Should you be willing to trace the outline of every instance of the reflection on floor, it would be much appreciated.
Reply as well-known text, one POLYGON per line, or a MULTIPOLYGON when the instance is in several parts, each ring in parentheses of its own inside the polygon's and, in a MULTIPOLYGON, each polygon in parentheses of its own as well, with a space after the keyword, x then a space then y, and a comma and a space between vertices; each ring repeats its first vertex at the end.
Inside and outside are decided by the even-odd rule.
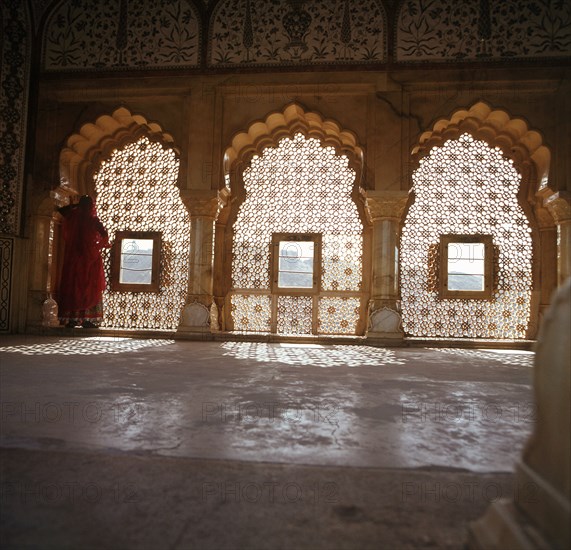
MULTIPOLYGON (((6 458, 4 477, 20 488, 39 479, 60 483, 81 478, 87 485, 90 475, 121 481, 121 467, 132 474, 136 487, 147 486, 154 496, 134 515, 110 503, 109 511, 130 516, 132 536, 126 540, 111 537, 107 547, 135 547, 142 518, 153 517, 159 505, 188 518, 183 481, 187 477, 216 492, 229 483, 289 483, 299 479, 337 483, 340 499, 317 508, 300 508, 305 523, 293 525, 268 518, 272 508, 262 499, 252 503, 238 489, 239 501, 217 513, 191 483, 193 513, 207 525, 206 510, 222 524, 233 523, 244 548, 312 547, 333 548, 379 547, 379 536, 386 544, 414 540, 408 547, 427 544, 410 525, 434 530, 431 541, 442 547, 461 548, 459 523, 453 529, 439 517, 456 514, 458 523, 478 516, 493 496, 509 487, 513 465, 536 419, 531 387, 533 353, 507 350, 395 348, 287 343, 195 342, 174 340, 113 338, 94 335, 86 338, 7 337, 0 347, 2 420, 0 445, 6 458), (461 490, 462 506, 436 512, 432 520, 421 510, 450 503, 451 488, 461 490), (464 483, 481 488, 478 499, 466 500, 464 483), (317 521, 324 528, 318 541, 307 534, 317 521), (267 534, 263 541, 246 532, 245 525, 267 534), (233 513, 242 520, 237 526, 233 513)), ((101 530, 87 528, 92 509, 79 519, 48 507, 21 508, 19 499, 9 510, 11 540, 43 546, 48 532, 56 547, 85 546, 98 533, 113 524, 104 510, 98 520, 101 530), (37 518, 32 529, 26 517, 37 518)), ((191 528, 183 521, 178 538, 170 539, 169 547, 230 547, 237 539, 191 528)), ((157 549, 158 531, 147 535, 157 549)))

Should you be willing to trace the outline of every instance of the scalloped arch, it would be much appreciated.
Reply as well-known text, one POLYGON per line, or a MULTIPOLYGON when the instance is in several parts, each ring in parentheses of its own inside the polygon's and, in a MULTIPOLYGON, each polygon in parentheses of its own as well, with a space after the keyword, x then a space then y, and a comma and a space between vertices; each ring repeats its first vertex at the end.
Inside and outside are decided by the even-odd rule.
POLYGON ((527 185, 528 198, 532 198, 539 188, 547 185, 551 156, 549 149, 543 143, 543 139, 540 133, 534 130, 530 130, 526 121, 520 118, 513 118, 505 111, 500 109, 495 110, 483 101, 479 101, 467 109, 460 109, 454 112, 449 119, 439 119, 433 126, 432 130, 427 131, 422 134, 412 152, 413 159, 417 162, 428 153, 433 147, 442 145, 446 140, 455 139, 467 131, 477 139, 486 141, 489 145, 500 148, 507 157, 512 159, 521 172, 529 174, 527 185), (527 169, 530 164, 533 169, 530 173, 527 169))
POLYGON ((127 143, 145 135, 154 141, 159 141, 179 153, 175 146, 173 137, 164 131, 158 123, 149 121, 142 115, 132 114, 126 107, 120 107, 110 115, 103 115, 97 118, 95 123, 87 123, 82 126, 79 131, 70 136, 60 154, 60 186, 80 194, 93 193, 93 176, 101 161, 111 155, 114 149, 120 148, 127 143))
POLYGON ((258 120, 252 123, 246 132, 240 132, 233 137, 230 146, 226 149, 224 157, 224 172, 225 176, 235 172, 237 166, 249 163, 253 155, 260 154, 267 147, 275 147, 283 137, 291 137, 299 132, 303 133, 307 138, 312 137, 320 140, 323 146, 333 146, 338 154, 346 154, 351 165, 359 175, 362 171, 363 159, 363 150, 358 144, 357 137, 353 132, 342 129, 341 125, 331 119, 324 119, 318 112, 306 111, 299 103, 290 103, 281 111, 272 112, 262 121, 258 120))

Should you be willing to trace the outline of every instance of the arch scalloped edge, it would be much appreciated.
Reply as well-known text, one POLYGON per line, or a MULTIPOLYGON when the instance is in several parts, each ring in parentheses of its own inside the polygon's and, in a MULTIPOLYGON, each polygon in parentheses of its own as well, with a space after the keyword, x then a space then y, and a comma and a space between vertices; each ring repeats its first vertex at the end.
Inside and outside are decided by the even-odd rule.
POLYGON ((78 132, 71 135, 66 141, 66 146, 60 151, 60 186, 82 194, 90 191, 89 186, 89 178, 97 168, 100 162, 112 154, 114 150, 145 135, 152 141, 160 141, 165 147, 172 148, 178 157, 179 152, 175 145, 172 135, 164 131, 158 123, 150 121, 140 114, 133 115, 126 107, 119 107, 110 115, 106 114, 98 117, 95 122, 89 122, 82 125, 78 132))
POLYGON ((532 185, 535 191, 548 186, 548 180, 551 155, 549 150, 543 143, 543 138, 539 132, 531 129, 523 118, 512 118, 506 111, 499 109, 495 110, 489 105, 482 101, 478 101, 469 108, 456 110, 448 119, 442 118, 435 122, 431 130, 424 132, 420 137, 417 144, 412 150, 413 160, 418 161, 428 154, 433 147, 440 146, 449 139, 456 139, 462 134, 468 132, 476 139, 485 141, 491 146, 500 148, 504 155, 513 160, 515 164, 521 166, 528 162, 533 163, 535 175, 532 185))
POLYGON ((282 111, 274 111, 267 115, 264 120, 258 120, 251 123, 246 132, 239 132, 232 138, 230 146, 226 149, 224 157, 224 174, 228 175, 233 169, 236 161, 249 162, 254 155, 259 154, 267 147, 276 146, 283 137, 293 137, 296 133, 301 132, 308 138, 316 138, 325 146, 332 146, 338 154, 345 154, 354 162, 361 165, 363 161, 363 152, 358 143, 356 135, 350 131, 342 129, 341 125, 331 119, 324 119, 319 113, 312 111, 307 111, 299 104, 295 102, 286 105, 282 111))

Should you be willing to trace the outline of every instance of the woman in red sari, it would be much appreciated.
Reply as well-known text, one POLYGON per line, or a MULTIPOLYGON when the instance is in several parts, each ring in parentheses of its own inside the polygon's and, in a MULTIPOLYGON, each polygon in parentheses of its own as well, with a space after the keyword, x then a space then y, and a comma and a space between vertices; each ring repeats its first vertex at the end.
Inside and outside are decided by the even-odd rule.
POLYGON ((68 327, 81 325, 85 328, 96 328, 103 318, 102 295, 105 286, 105 277, 101 255, 101 249, 110 246, 108 242, 108 233, 96 214, 94 201, 89 195, 83 195, 77 204, 72 204, 57 209, 64 218, 63 233, 65 244, 63 267, 58 292, 60 321, 68 327))

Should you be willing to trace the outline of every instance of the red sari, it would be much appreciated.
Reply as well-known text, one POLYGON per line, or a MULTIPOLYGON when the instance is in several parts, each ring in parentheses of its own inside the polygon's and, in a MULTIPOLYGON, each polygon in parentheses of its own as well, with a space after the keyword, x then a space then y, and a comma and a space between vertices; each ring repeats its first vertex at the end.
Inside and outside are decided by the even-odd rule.
POLYGON ((102 320, 102 294, 105 287, 105 276, 101 254, 101 249, 109 246, 107 232, 95 213, 95 206, 91 197, 83 196, 78 205, 71 205, 58 209, 64 218, 63 233, 65 244, 63 267, 58 293, 59 301, 59 316, 61 321, 68 322, 98 322, 102 320))

